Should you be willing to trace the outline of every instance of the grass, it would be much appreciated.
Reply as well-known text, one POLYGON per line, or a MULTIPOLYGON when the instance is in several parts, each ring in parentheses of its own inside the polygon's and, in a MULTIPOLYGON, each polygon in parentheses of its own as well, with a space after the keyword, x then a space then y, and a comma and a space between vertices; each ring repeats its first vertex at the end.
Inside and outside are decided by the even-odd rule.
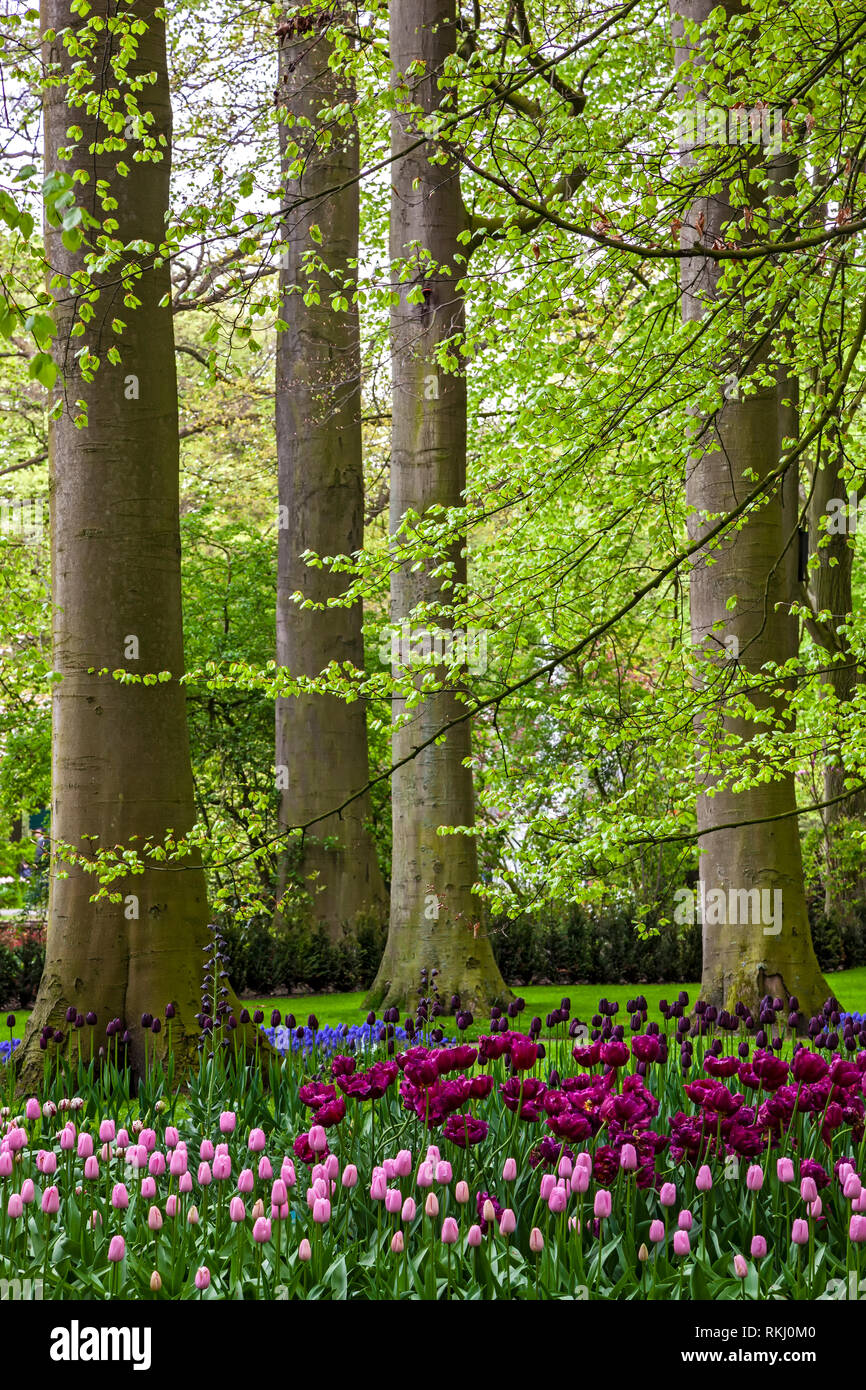
MULTIPOLYGON (((620 1004, 620 1019, 629 998, 642 993, 647 999, 651 1017, 656 1013, 660 998, 672 1000, 681 989, 686 989, 692 1002, 699 996, 699 985, 694 982, 663 984, 633 984, 531 986, 515 990, 526 1000, 526 1012, 521 1017, 519 1026, 527 1027, 529 1019, 536 1014, 543 1019, 567 995, 571 1001, 571 1017, 587 1022, 596 1011, 598 1000, 604 995, 620 1004)), ((272 1009, 277 1008, 284 1016, 288 1011, 295 1015, 299 1024, 305 1024, 309 1015, 314 1013, 321 1025, 363 1023, 367 1013, 363 1006, 364 992, 353 993, 266 997, 242 1001, 251 1012, 257 1006, 264 1010, 267 1023, 272 1009)), ((828 975, 828 985, 847 1010, 863 1013, 866 1009, 866 966, 828 975)), ((30 1010, 17 1010, 15 1036, 22 1036, 30 1010)), ((488 1018, 477 1018, 468 1035, 474 1037, 486 1029, 488 1018)), ((449 1020, 443 1019, 443 1027, 448 1031, 449 1020)), ((0 1026, 0 1037, 7 1036, 0 1026)))

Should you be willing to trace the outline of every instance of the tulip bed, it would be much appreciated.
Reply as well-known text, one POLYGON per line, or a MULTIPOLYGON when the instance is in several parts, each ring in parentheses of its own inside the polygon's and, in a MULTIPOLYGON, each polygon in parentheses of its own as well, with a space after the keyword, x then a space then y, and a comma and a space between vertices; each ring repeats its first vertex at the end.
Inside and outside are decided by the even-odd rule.
MULTIPOLYGON (((336 1298, 575 1299, 807 1299, 857 1296, 866 1226, 863 1019, 841 1015, 833 999, 809 1026, 809 1045, 794 1037, 800 1018, 767 998, 758 1016, 718 1013, 682 996, 651 1021, 642 998, 631 1000, 621 1022, 618 1004, 602 1000, 589 1032, 570 1019, 568 1004, 519 1031, 520 1001, 476 1042, 447 1045, 424 1000, 399 1039, 393 1013, 353 1035, 345 1051, 318 1047, 313 1019, 303 1046, 242 1053, 227 1013, 205 1016, 200 1068, 177 1086, 171 1064, 152 1063, 134 1094, 115 1020, 107 1050, 81 1044, 82 1030, 46 1051, 43 1093, 15 1102, 8 1067, 0 1144, 0 1277, 41 1280, 43 1298, 228 1299, 336 1298)), ((270 1036, 284 1043, 285 1023, 272 1019, 270 1036)))

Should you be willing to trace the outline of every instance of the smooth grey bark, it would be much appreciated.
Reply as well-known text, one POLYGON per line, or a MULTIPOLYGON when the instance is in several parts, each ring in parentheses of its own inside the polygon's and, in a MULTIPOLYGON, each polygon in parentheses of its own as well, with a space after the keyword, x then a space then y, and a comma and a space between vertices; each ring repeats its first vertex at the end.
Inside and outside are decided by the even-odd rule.
MULTIPOLYGON (((707 893, 720 890, 728 907, 722 923, 703 922, 702 998, 729 1009, 740 999, 753 1009, 763 995, 799 997, 801 1011, 812 1012, 829 996, 812 945, 805 896, 794 779, 789 773, 737 793, 719 788, 703 763, 708 751, 731 734, 743 739, 742 764, 750 766, 749 742, 763 726, 724 714, 726 678, 732 673, 729 637, 744 685, 760 684, 763 663, 788 661, 797 651, 797 625, 789 610, 797 595, 796 477, 776 486, 739 529, 729 532, 721 544, 695 555, 690 572, 691 637, 699 667, 704 709, 697 720, 699 871, 707 893), (754 920, 753 910, 730 912, 730 904, 746 905, 742 894, 756 889, 782 893, 781 930, 770 920, 754 920), (737 608, 729 613, 726 602, 736 594, 737 608), (716 829, 729 822, 743 822, 734 829, 716 829)), ((727 513, 778 465, 781 434, 791 432, 791 423, 782 406, 787 382, 756 385, 749 378, 772 359, 768 348, 751 353, 741 338, 746 365, 738 392, 731 392, 688 458, 686 489, 692 540, 707 529, 706 516, 727 513)), ((683 259, 681 268, 682 314, 686 323, 701 319, 717 298, 719 265, 697 254, 683 259)), ((724 185, 719 193, 695 199, 680 233, 684 250, 701 241, 710 246, 734 215, 724 185)), ((702 24, 716 6, 714 0, 673 0, 677 67, 691 54, 679 18, 702 24)), ((751 696, 756 707, 780 719, 786 710, 785 694, 764 688, 751 696)), ((739 6, 726 0, 728 18, 739 12, 739 6)), ((683 164, 693 170, 694 156, 684 151, 683 164)), ((756 201, 760 191, 748 185, 756 201)))
MULTIPOLYGON (((408 86, 408 100, 399 100, 392 116, 391 266, 414 262, 415 272, 397 285, 401 299, 392 309, 392 438, 390 528, 393 537, 409 510, 422 518, 431 506, 459 507, 466 484, 466 385, 464 373, 440 371, 436 356, 438 344, 463 333, 465 304, 456 286, 466 268, 457 260, 465 218, 456 156, 447 144, 410 147, 418 139, 416 108, 426 115, 438 111, 453 98, 438 82, 457 41, 454 0, 392 0, 390 11, 390 53, 395 86, 408 86), (445 159, 432 164, 433 153, 445 159)), ((471 888, 477 879, 477 849, 474 837, 436 834, 439 826, 471 826, 475 822, 472 771, 464 764, 471 751, 469 720, 451 728, 442 741, 411 754, 464 709, 455 691, 444 690, 422 701, 403 724, 405 701, 394 699, 393 762, 410 759, 392 775, 393 844, 390 929, 385 954, 368 999, 373 1005, 402 1006, 416 1002, 422 969, 439 971, 437 983, 444 1001, 458 993, 463 1008, 482 1009, 507 995, 471 888)), ((451 592, 426 564, 416 570, 399 558, 401 542, 397 537, 391 591, 391 624, 399 629, 418 605, 447 603, 451 592)), ((452 582, 465 585, 466 563, 462 542, 451 547, 452 582)), ((449 630, 441 616, 436 627, 449 630)))
MULTIPOLYGON (((281 516, 278 553, 277 661, 295 676, 317 677, 332 661, 364 669, 362 604, 307 610, 291 600, 296 591, 322 605, 346 592, 348 576, 306 566, 302 556, 306 549, 321 555, 351 554, 362 549, 364 536, 359 323, 351 286, 356 281, 359 226, 359 150, 356 124, 342 126, 319 113, 355 98, 345 76, 327 65, 332 49, 325 29, 334 22, 331 12, 310 15, 291 9, 281 27, 278 100, 285 204, 308 199, 287 215, 282 231, 286 248, 280 278, 284 329, 278 334, 276 361, 276 428, 281 516), (312 250, 320 255, 327 269, 307 272, 303 257, 312 250), (329 295, 344 292, 349 308, 335 313, 329 295), (288 178, 290 161, 303 157, 301 178, 288 178), (319 303, 305 303, 304 292, 318 281, 319 303), (322 243, 311 241, 310 227, 319 226, 322 243), (300 157, 288 148, 300 145, 300 157)), ((371 804, 368 792, 352 801, 340 815, 326 815, 368 784, 369 772, 365 703, 306 694, 276 701, 276 759, 282 828, 297 826, 324 815, 298 845, 279 856, 277 905, 296 876, 309 893, 312 912, 334 940, 367 920, 385 921, 388 905, 370 826, 371 804)))
MULTIPOLYGON (((55 357, 64 382, 64 409, 50 431, 54 667, 62 677, 53 694, 51 841, 69 843, 84 852, 184 835, 195 821, 184 690, 180 568, 177 395, 171 308, 159 306, 170 287, 168 263, 153 269, 151 254, 126 257, 124 263, 147 267, 129 286, 141 304, 126 308, 119 264, 102 277, 94 314, 83 337, 70 337, 77 300, 66 288, 55 289, 55 357), (171 672, 171 681, 150 685, 122 683, 99 671, 122 668, 144 673, 171 672), (76 352, 84 345, 101 360, 93 381, 83 380, 76 352), (87 427, 74 424, 79 398, 87 404, 87 427), (106 354, 114 343, 123 361, 113 366, 106 354), (127 323, 120 335, 111 326, 115 317, 127 323)), ((52 857, 46 965, 23 1047, 24 1065, 41 1074, 38 1033, 46 1022, 62 1028, 67 1007, 97 1012, 100 1030, 116 1016, 133 1028, 132 1061, 140 1066, 144 1053, 138 1018, 174 1002, 173 1042, 181 1064, 193 1051, 207 919, 206 878, 197 860, 172 873, 151 868, 112 885, 126 901, 90 903, 95 877, 52 857)), ((97 180, 105 179, 116 201, 117 237, 161 244, 170 194, 171 114, 163 23, 150 0, 138 0, 128 8, 147 23, 130 71, 157 75, 137 96, 141 106, 155 117, 150 130, 164 143, 159 161, 135 159, 141 141, 129 140, 125 153, 93 148, 110 135, 101 118, 68 101, 65 81, 47 89, 44 98, 45 170, 84 171, 87 180, 76 185, 76 199, 102 222, 97 180), (85 132, 66 160, 57 157, 75 123, 85 132), (115 169, 121 158, 129 165, 126 178, 115 169)), ((63 33, 82 24, 66 0, 42 0, 41 27, 59 35, 43 46, 44 63, 66 77, 75 62, 62 43, 63 33)), ((45 225, 46 255, 53 272, 69 277, 83 267, 85 249, 67 252, 56 229, 45 225)), ((118 38, 103 33, 91 64, 97 80, 112 83, 110 57, 118 38)), ((114 14, 106 0, 95 0, 89 13, 114 14)))

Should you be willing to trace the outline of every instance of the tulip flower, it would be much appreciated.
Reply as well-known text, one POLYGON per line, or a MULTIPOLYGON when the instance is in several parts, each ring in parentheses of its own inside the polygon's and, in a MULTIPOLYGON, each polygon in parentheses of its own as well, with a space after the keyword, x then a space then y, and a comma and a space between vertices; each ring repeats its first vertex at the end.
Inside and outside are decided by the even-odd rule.
POLYGON ((693 1220, 691 1210, 684 1209, 679 1212, 677 1223, 679 1229, 687 1231, 692 1230, 693 1220))
POLYGON ((353 1164, 347 1164, 343 1171, 341 1180, 343 1188, 354 1188, 358 1182, 358 1172, 357 1167, 353 1164))
POLYGON ((27 1100, 25 1108, 25 1117, 30 1121, 39 1119, 42 1112, 37 1098, 32 1097, 27 1100))
POLYGON ((677 1230, 674 1235, 673 1242, 673 1253, 677 1256, 684 1256, 690 1254, 690 1240, 687 1232, 682 1230, 677 1230))
POLYGON ((22 1217, 24 1208, 24 1204, 20 1193, 11 1193, 8 1199, 7 1206, 7 1214, 10 1219, 16 1220, 22 1217))
POLYGON ((548 1200, 548 1204, 550 1212, 555 1215, 560 1214, 566 1210, 567 1204, 567 1192, 563 1187, 557 1186, 552 1191, 548 1200))
POLYGON ((403 1203, 401 1211, 401 1221, 408 1223, 414 1220, 416 1215, 416 1203, 411 1197, 407 1197, 403 1203))
POLYGON ((636 1170, 638 1165, 637 1154, 633 1145, 629 1143, 624 1143, 620 1152, 620 1168, 628 1173, 636 1170))
POLYGON ((441 1236, 442 1243, 449 1245, 457 1243, 459 1235, 459 1230, 456 1220, 452 1217, 448 1215, 443 1222, 441 1236))
POLYGON ((427 1217, 434 1218, 439 1215, 439 1202, 434 1192, 429 1192, 425 1204, 425 1213, 427 1217))
POLYGON ((858 1215, 852 1215, 850 1219, 849 1228, 849 1237, 852 1242, 857 1244, 866 1242, 866 1217, 858 1215))
POLYGON ((386 1190, 384 1201, 386 1210, 391 1214, 395 1214, 401 1210, 403 1201, 401 1191, 397 1188, 390 1188, 386 1190))
POLYGON ((782 1183, 789 1183, 793 1182, 795 1176, 793 1163, 791 1159, 786 1157, 778 1158, 776 1166, 778 1180, 782 1183))
POLYGON ((668 1182, 662 1185, 659 1195, 660 1204, 664 1207, 670 1207, 674 1205, 677 1199, 676 1188, 673 1183, 668 1182))
POLYGON ((401 1230, 397 1230, 392 1237, 390 1247, 394 1254, 399 1254, 403 1253, 404 1247, 404 1238, 401 1230))
POLYGON ((237 1223, 246 1220, 246 1209, 241 1197, 236 1195, 231 1198, 229 1206, 229 1214, 231 1221, 237 1223))
POLYGON ((507 1157, 503 1165, 502 1176, 503 1180, 507 1182, 511 1182, 515 1180, 517 1176, 517 1165, 516 1160, 512 1157, 507 1157))
POLYGON ((412 1167, 412 1155, 410 1150, 400 1150, 395 1160, 395 1167, 396 1175, 404 1178, 410 1175, 412 1167))
POLYGON ((314 1203, 312 1213, 313 1221, 318 1224, 327 1224, 331 1216, 331 1206, 330 1201, 326 1198, 317 1198, 314 1203))
POLYGON ((436 1166, 435 1173, 435 1178, 436 1182, 443 1186, 447 1185, 452 1181, 453 1173, 451 1163, 442 1159, 436 1166))
POLYGON ((791 1237, 792 1243, 799 1245, 804 1245, 808 1244, 809 1238, 809 1233, 808 1222, 801 1218, 796 1218, 793 1223, 791 1237))
POLYGON ((155 1197, 157 1192, 155 1179, 149 1176, 142 1181, 140 1192, 143 1198, 148 1199, 155 1197))
POLYGON ((200 1219, 197 1207, 193 1205, 188 1212, 187 1219, 188 1224, 195 1225, 199 1224, 200 1219))
POLYGON ((746 1179, 746 1185, 748 1190, 754 1192, 760 1191, 763 1187, 764 1177, 763 1169, 760 1165, 754 1164, 748 1168, 746 1179))
POLYGON ((219 1119, 219 1128, 221 1133, 228 1134, 234 1132, 237 1121, 236 1113, 231 1111, 221 1112, 219 1119))
POLYGON ((803 1201, 807 1203, 814 1202, 817 1197, 817 1188, 815 1180, 811 1177, 806 1177, 802 1179, 800 1186, 800 1194, 803 1201))
POLYGON ((433 1164, 429 1161, 423 1161, 419 1167, 416 1182, 419 1187, 427 1188, 433 1185, 434 1175, 433 1164))
POLYGON ((575 1167, 571 1176, 570 1183, 571 1191, 576 1194, 584 1194, 588 1191, 590 1183, 590 1173, 585 1167, 575 1167))
POLYGON ((54 1215, 59 1211, 60 1201, 58 1188, 55 1186, 49 1186, 43 1190, 41 1201, 41 1209, 44 1215, 54 1215))
POLYGON ((501 1235, 506 1236, 513 1234, 516 1229, 516 1218, 514 1212, 507 1207, 502 1213, 499 1224, 499 1230, 501 1235))
POLYGON ((327 1137, 324 1128, 318 1125, 312 1125, 309 1131, 308 1140, 311 1149, 313 1153, 319 1153, 323 1152, 327 1146, 327 1137))
POLYGON ((665 1239, 665 1228, 663 1222, 658 1219, 654 1219, 651 1223, 649 1229, 649 1240, 654 1243, 662 1243, 665 1239))
POLYGON ((200 1267, 197 1271, 195 1277, 195 1287, 200 1291, 204 1291, 210 1286, 211 1276, 207 1267, 200 1267))
POLYGON ((261 1244, 267 1243, 271 1240, 272 1232, 271 1221, 260 1215, 255 1221, 253 1229, 253 1239, 256 1243, 261 1244))
POLYGON ((114 1235, 111 1239, 107 1258, 110 1263, 120 1263, 125 1257, 125 1241, 123 1236, 119 1235, 114 1235))
POLYGON ((595 1193, 594 1206, 594 1216, 599 1219, 605 1219, 610 1217, 612 1208, 612 1199, 611 1194, 608 1190, 600 1189, 595 1193))
POLYGON ((154 1270, 150 1278, 149 1286, 151 1290, 156 1293, 160 1292, 162 1288, 162 1282, 161 1277, 158 1271, 154 1270))
POLYGON ((480 1246, 482 1241, 482 1234, 481 1227, 474 1223, 469 1229, 467 1236, 467 1244, 469 1247, 476 1248, 480 1246))
POLYGON ((750 1249, 751 1258, 758 1259, 765 1257, 767 1252, 767 1244, 764 1236, 757 1234, 752 1238, 750 1249))
POLYGON ((31 1204, 35 1199, 35 1187, 32 1179, 28 1178, 22 1183, 20 1195, 22 1202, 26 1205, 31 1204))
POLYGON ((704 1164, 699 1169, 696 1178, 696 1187, 698 1191, 705 1193, 712 1190, 713 1184, 712 1174, 708 1165, 704 1164))
POLYGON ((263 1130, 259 1128, 255 1128, 250 1131, 248 1142, 248 1148, 250 1152, 256 1153, 260 1153, 264 1150, 266 1143, 265 1135, 263 1130))
POLYGON ((163 1225, 163 1220, 162 1215, 159 1209, 156 1205, 152 1205, 149 1209, 147 1223, 150 1230, 155 1232, 160 1230, 163 1225))
POLYGON ((298 1253, 298 1258, 303 1262, 307 1262, 311 1260, 312 1256, 312 1250, 310 1242, 307 1238, 303 1238, 299 1244, 298 1253))
POLYGON ((737 1278, 744 1279, 748 1276, 748 1264, 742 1254, 737 1254, 734 1258, 734 1272, 737 1278))
POLYGON ((544 1238, 540 1228, 533 1227, 530 1234, 529 1243, 529 1248, 532 1253, 539 1254, 544 1250, 544 1238))
POLYGON ((254 1175, 251 1169, 243 1169, 239 1174, 237 1187, 240 1193, 247 1194, 254 1190, 254 1175))

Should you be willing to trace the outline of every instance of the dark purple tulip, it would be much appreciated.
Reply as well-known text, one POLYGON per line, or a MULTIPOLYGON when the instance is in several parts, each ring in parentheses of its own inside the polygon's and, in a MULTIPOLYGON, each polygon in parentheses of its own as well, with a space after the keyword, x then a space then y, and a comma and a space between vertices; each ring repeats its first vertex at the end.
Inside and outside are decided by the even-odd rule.
POLYGON ((264 1012, 258 1007, 254 1012, 252 1018, 253 1023, 258 1026, 264 1022, 264 1012))
POLYGON ((287 1029, 294 1029, 296 1026, 296 1020, 294 1014, 288 1013, 285 1017, 285 1025, 287 1029))
POLYGON ((146 1012, 141 1015, 141 1027, 144 1029, 149 1029, 153 1022, 153 1016, 149 1013, 146 1012))
POLYGON ((275 1028, 280 1026, 281 1020, 280 1010, 274 1009, 271 1015, 271 1026, 275 1028))
POLYGON ((313 1013, 308 1016, 307 1025, 311 1031, 316 1032, 319 1026, 318 1019, 313 1013))
POLYGON ((48 1040, 44 1036, 40 1036, 39 1040, 39 1044, 40 1050, 47 1051, 48 1044, 48 1040))
POLYGON ((153 1019, 151 1027, 151 1030, 154 1035, 160 1034, 162 1026, 161 1020, 158 1017, 153 1019))
POLYGON ((88 1026, 95 1026, 97 1022, 97 1017, 96 1013, 92 1011, 87 1012, 85 1020, 88 1026))
POLYGON ((85 1023, 84 1015, 77 1013, 75 1020, 74 1025, 76 1029, 80 1029, 84 1027, 85 1023))
POLYGON ((245 1026, 251 1022, 249 1012, 246 1008, 242 1008, 240 1012, 239 1019, 240 1023, 245 1026))
POLYGON ((166 1020, 174 1019, 176 1011, 173 1003, 168 1003, 165 1007, 165 1016, 166 1020))
POLYGON ((376 1014, 374 1010, 371 1010, 368 1014, 366 1020, 367 1024, 372 1027, 376 1021, 376 1014))
POLYGON ((236 1030, 238 1025, 238 1021, 233 1014, 228 1017, 227 1025, 230 1030, 236 1030))
POLYGON ((71 1024, 75 1022, 77 1011, 74 1006, 68 1006, 66 1013, 66 1022, 71 1024))
POLYGON ((60 1030, 56 1030, 53 1035, 54 1042, 57 1044, 61 1044, 64 1040, 64 1035, 60 1030))

